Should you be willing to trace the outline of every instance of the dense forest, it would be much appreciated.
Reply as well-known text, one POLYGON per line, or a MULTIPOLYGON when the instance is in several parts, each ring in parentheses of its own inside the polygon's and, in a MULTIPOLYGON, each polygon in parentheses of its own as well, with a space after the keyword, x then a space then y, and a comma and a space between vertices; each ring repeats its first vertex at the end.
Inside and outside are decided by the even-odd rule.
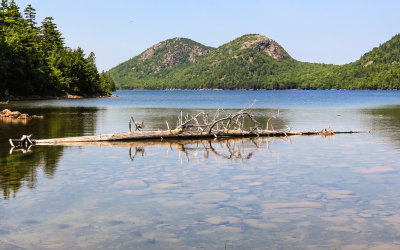
POLYGON ((390 40, 362 56, 358 61, 344 65, 337 65, 301 62, 294 59, 276 42, 264 36, 253 34, 242 36, 215 49, 197 43, 189 39, 177 38, 168 40, 155 45, 142 53, 108 71, 107 75, 114 79, 118 88, 123 89, 400 89, 400 34, 395 36, 390 40), (200 47, 207 52, 191 61, 187 60, 194 51, 198 51, 200 47), (175 64, 167 63, 171 61, 171 56, 175 64), (182 51, 181 46, 188 48, 182 51))
POLYGON ((115 88, 115 82, 103 72, 99 74, 95 62, 95 55, 91 52, 87 57, 81 48, 73 49, 66 47, 64 43, 64 38, 51 17, 46 17, 38 26, 36 19, 36 11, 30 4, 21 12, 19 8, 14 1, 2 0, 0 10, 0 97, 6 98, 11 95, 16 96, 62 96, 68 94, 88 96, 109 95, 115 88))

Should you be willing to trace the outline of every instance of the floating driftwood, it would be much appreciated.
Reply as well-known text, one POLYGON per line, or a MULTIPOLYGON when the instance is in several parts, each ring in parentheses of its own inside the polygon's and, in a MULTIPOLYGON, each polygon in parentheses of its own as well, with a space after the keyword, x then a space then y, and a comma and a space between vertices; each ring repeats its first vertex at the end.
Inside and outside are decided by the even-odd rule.
MULTIPOLYGON (((256 120, 250 110, 253 104, 249 107, 232 114, 228 114, 223 110, 219 108, 213 116, 205 112, 201 112, 195 115, 189 115, 183 116, 182 111, 178 119, 177 126, 172 130, 166 121, 167 129, 160 131, 144 131, 144 122, 136 123, 132 116, 128 124, 130 132, 126 132, 88 136, 73 137, 49 139, 32 140, 28 136, 22 144, 32 145, 49 145, 73 143, 86 142, 102 142, 125 141, 150 140, 183 139, 197 139, 218 138, 241 137, 282 137, 300 135, 317 135, 330 136, 336 134, 342 134, 359 133, 355 131, 335 131, 326 129, 319 131, 291 131, 291 127, 281 130, 275 130, 269 123, 273 116, 268 119, 265 125, 256 120), (253 126, 248 129, 244 129, 245 120, 253 126)), ((14 140, 10 139, 10 143, 21 140, 14 140)))

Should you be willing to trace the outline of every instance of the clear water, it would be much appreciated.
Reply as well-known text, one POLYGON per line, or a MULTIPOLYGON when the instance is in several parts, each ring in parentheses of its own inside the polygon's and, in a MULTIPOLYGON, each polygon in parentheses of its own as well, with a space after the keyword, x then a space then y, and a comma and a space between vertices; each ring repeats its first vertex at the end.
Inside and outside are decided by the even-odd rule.
POLYGON ((1 107, 46 117, 25 122, 0 119, 0 188, 3 194, 0 203, 0 249, 224 249, 225 241, 228 249, 333 249, 336 243, 337 249, 400 249, 400 181, 400 92, 394 91, 119 91, 119 98, 14 102, 1 107), (223 108, 233 111, 251 104, 257 98, 254 110, 257 119, 264 121, 279 111, 279 115, 271 124, 277 129, 289 126, 294 130, 309 130, 327 128, 338 130, 358 130, 366 133, 325 137, 319 136, 223 140, 143 142, 91 145, 33 147, 30 152, 14 151, 11 155, 8 139, 32 133, 36 139, 127 131, 130 116, 146 123, 146 129, 166 129, 165 121, 174 124, 180 111, 193 113, 223 108))

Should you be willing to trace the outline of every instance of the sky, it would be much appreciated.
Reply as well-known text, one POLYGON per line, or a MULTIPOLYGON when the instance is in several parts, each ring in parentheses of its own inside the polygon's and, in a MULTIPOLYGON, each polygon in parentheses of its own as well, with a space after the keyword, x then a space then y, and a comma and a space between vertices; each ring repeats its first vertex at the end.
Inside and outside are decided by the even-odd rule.
POLYGON ((218 47, 245 34, 259 34, 264 35, 276 41, 295 59, 301 61, 335 64, 345 64, 359 59, 362 55, 400 32, 400 0, 249 0, 245 1, 231 0, 119 0, 106 1, 100 0, 15 0, 22 10, 29 3, 36 9, 38 24, 47 16, 52 17, 65 38, 66 46, 73 48, 82 47, 88 55, 92 50, 96 56, 97 69, 106 71, 139 54, 156 43, 175 37, 185 37, 208 46, 218 47))

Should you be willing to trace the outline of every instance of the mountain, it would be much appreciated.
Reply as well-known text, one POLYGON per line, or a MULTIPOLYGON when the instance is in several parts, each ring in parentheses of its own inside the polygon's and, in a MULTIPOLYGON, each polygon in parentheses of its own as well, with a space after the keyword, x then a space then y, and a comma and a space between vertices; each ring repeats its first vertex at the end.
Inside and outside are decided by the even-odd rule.
POLYGON ((392 39, 367 53, 355 62, 344 65, 335 65, 301 62, 294 59, 276 42, 269 38, 256 34, 248 34, 240 37, 215 49, 200 44, 188 39, 180 38, 170 39, 153 46, 141 54, 119 65, 107 72, 120 88, 127 89, 400 89, 400 84, 400 35, 396 35, 392 39), (196 57, 189 54, 202 50, 196 57))
POLYGON ((157 88, 157 86, 152 85, 150 79, 162 79, 167 76, 173 71, 186 66, 197 61, 198 59, 211 52, 214 48, 205 46, 192 40, 184 38, 174 38, 159 43, 149 48, 137 56, 132 58, 112 69, 107 73, 115 80, 120 88, 137 88, 141 89, 146 88, 157 88))
POLYGON ((259 78, 268 75, 273 75, 280 74, 281 68, 290 68, 294 66, 294 61, 284 49, 276 42, 264 36, 258 35, 245 35, 221 46, 207 55, 201 58, 196 62, 191 64, 184 68, 174 72, 171 78, 175 79, 168 84, 173 88, 182 89, 200 89, 204 88, 209 89, 213 88, 222 89, 233 89, 254 88, 254 83, 259 78))
POLYGON ((276 42, 264 36, 253 34, 245 35, 225 44, 184 68, 175 71, 169 77, 170 81, 165 81, 164 85, 177 89, 278 89, 295 88, 297 87, 292 80, 299 72, 309 73, 316 69, 324 68, 325 66, 321 64, 301 63, 295 60, 276 42))

